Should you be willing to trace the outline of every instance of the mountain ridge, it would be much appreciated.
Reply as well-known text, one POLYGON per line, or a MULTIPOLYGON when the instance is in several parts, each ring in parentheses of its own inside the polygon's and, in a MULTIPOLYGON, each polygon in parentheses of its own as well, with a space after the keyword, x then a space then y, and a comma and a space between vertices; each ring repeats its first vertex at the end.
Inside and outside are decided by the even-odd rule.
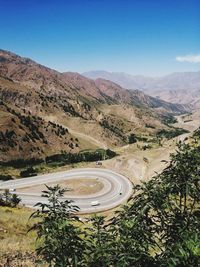
POLYGON ((150 95, 172 103, 187 104, 195 109, 200 107, 200 71, 194 72, 178 72, 170 74, 165 76, 159 77, 147 77, 140 75, 132 75, 124 73, 116 72, 96 71, 92 71, 83 73, 84 76, 89 77, 94 79, 101 78, 105 78, 110 80, 119 84, 123 87, 131 89, 138 89, 150 95))
POLYGON ((169 127, 163 121, 164 118, 173 114, 179 114, 188 111, 188 107, 181 105, 176 105, 145 95, 144 92, 127 90, 118 85, 106 80, 100 80, 94 81, 79 74, 70 72, 64 73, 60 73, 35 62, 30 59, 24 58, 7 51, 0 50, 0 96, 1 102, 0 109, 3 115, 0 118, 0 122, 3 126, 1 130, 0 143, 0 149, 1 153, 0 160, 7 160, 15 158, 29 158, 31 155, 43 157, 57 153, 70 152, 74 153, 94 145, 86 139, 82 140, 69 131, 68 128, 73 130, 73 132, 80 132, 84 136, 90 136, 99 142, 111 148, 117 146, 127 144, 128 140, 128 136, 132 133, 141 134, 154 134, 156 130, 169 127), (5 136, 9 137, 10 142, 5 143, 5 136), (150 123, 153 127, 145 127, 150 123), (37 132, 36 137, 33 131, 37 132), (10 121, 9 125, 5 121, 10 121), (32 125, 30 130, 29 125, 32 125))

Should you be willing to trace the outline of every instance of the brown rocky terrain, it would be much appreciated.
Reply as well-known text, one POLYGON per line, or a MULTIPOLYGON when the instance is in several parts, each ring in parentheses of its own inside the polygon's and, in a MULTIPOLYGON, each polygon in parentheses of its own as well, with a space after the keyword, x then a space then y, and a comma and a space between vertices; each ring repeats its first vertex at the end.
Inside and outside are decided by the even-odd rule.
POLYGON ((200 108, 200 89, 194 90, 186 89, 184 90, 160 90, 149 92, 151 95, 159 99, 163 99, 172 103, 189 104, 191 109, 195 110, 200 108))
POLYGON ((169 127, 163 123, 163 119, 170 114, 178 114, 186 111, 187 107, 180 105, 172 104, 148 96, 137 90, 133 91, 127 90, 112 82, 101 79, 94 81, 84 77, 77 73, 60 73, 39 64, 29 59, 24 58, 7 51, 0 50, 0 123, 1 127, 0 132, 0 160, 4 161, 19 158, 27 158, 36 157, 40 158, 45 156, 63 152, 76 152, 85 148, 89 148, 94 145, 105 147, 112 147, 126 144, 130 133, 150 135, 155 133, 159 129, 169 127), (152 127, 145 127, 150 124, 152 127))
POLYGON ((102 92, 108 96, 116 101, 116 103, 127 104, 140 107, 155 108, 159 109, 164 110, 167 112, 175 112, 180 113, 188 110, 189 107, 186 105, 181 105, 177 104, 175 105, 168 102, 163 101, 145 94, 141 91, 137 90, 130 90, 124 89, 119 85, 113 82, 99 78, 95 80, 95 83, 101 91, 102 92))

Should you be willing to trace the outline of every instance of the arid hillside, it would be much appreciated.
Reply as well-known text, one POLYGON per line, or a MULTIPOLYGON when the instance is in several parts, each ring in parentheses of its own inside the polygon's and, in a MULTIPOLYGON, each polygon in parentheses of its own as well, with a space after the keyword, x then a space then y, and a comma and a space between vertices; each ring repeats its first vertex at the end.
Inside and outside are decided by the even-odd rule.
POLYGON ((174 114, 179 114, 189 110, 187 106, 172 104, 166 102, 149 96, 137 90, 133 91, 127 90, 112 82, 101 79, 94 81, 84 77, 77 73, 60 73, 39 64, 29 59, 21 57, 10 52, 0 50, 0 123, 1 127, 0 134, 0 160, 3 161, 20 158, 29 158, 36 157, 40 158, 57 153, 70 152, 74 153, 86 148, 97 147, 113 147, 127 144, 129 135, 132 133, 139 135, 154 135, 157 130, 170 127, 165 123, 166 118, 170 117, 174 114))
POLYGON ((84 76, 89 78, 96 79, 101 78, 110 80, 120 85, 125 88, 142 90, 143 92, 159 99, 173 103, 176 103, 188 105, 193 109, 198 109, 200 106, 200 72, 186 72, 174 73, 161 77, 147 77, 140 75, 132 75, 125 73, 116 72, 96 71, 89 72, 83 73, 84 76))

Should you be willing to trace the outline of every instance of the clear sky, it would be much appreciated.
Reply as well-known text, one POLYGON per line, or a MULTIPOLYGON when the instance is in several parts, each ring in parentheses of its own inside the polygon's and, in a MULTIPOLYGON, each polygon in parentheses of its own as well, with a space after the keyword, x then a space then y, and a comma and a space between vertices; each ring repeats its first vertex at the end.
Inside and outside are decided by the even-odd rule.
POLYGON ((132 74, 140 74, 158 76, 177 71, 200 71, 200 0, 194 0, 0 0, 0 48, 12 51, 20 55, 31 58, 40 63, 60 71, 73 71, 82 72, 92 70, 120 71, 132 74))

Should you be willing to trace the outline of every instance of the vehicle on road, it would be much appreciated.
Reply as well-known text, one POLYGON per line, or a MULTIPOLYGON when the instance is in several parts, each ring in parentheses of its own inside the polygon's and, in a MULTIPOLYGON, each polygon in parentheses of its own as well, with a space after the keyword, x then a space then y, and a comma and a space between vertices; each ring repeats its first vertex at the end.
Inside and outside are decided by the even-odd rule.
POLYGON ((98 201, 92 201, 91 204, 91 206, 96 206, 100 205, 100 202, 98 201))
POLYGON ((10 188, 9 191, 11 192, 15 192, 17 190, 14 188, 10 188))

